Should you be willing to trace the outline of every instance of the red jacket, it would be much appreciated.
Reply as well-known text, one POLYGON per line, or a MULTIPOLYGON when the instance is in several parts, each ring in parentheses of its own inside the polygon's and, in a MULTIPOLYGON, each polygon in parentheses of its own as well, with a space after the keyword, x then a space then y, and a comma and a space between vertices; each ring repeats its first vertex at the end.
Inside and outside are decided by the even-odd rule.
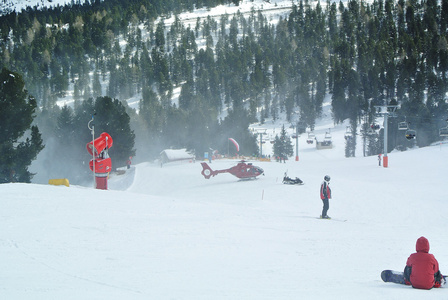
POLYGON ((321 186, 320 192, 320 196, 322 200, 326 198, 327 199, 331 199, 331 190, 327 181, 324 181, 321 186))
POLYGON ((420 237, 416 243, 416 253, 411 254, 408 259, 406 264, 406 268, 411 267, 410 274, 410 282, 414 288, 426 289, 430 289, 434 287, 435 281, 435 273, 439 272, 439 267, 438 262, 433 255, 428 253, 429 251, 429 244, 428 240, 424 237, 420 237))

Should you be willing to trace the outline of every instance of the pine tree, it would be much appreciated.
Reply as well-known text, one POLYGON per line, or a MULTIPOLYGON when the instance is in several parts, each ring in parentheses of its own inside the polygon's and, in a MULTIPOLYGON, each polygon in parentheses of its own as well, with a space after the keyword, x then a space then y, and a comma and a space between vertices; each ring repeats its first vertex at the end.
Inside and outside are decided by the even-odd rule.
POLYGON ((283 124, 280 134, 280 138, 278 135, 275 137, 274 146, 274 156, 284 160, 293 155, 294 154, 293 150, 293 146, 291 141, 287 133, 284 125, 283 124))
POLYGON ((135 139, 135 135, 133 131, 130 127, 130 118, 126 111, 125 106, 117 99, 113 99, 109 97, 98 97, 95 102, 95 110, 96 114, 95 121, 95 131, 99 134, 102 132, 106 132, 110 134, 113 140, 113 147, 110 149, 109 154, 114 164, 114 168, 125 166, 126 162, 130 156, 135 156, 135 151, 134 147, 135 139))
POLYGON ((28 170, 28 168, 39 152, 44 148, 40 132, 36 126, 31 126, 35 115, 36 101, 32 96, 28 96, 28 92, 24 88, 25 83, 20 75, 4 68, 0 74, 0 131, 2 134, 0 136, 0 183, 13 182, 30 182, 33 176, 28 170), (30 134, 27 133, 30 129, 30 134))

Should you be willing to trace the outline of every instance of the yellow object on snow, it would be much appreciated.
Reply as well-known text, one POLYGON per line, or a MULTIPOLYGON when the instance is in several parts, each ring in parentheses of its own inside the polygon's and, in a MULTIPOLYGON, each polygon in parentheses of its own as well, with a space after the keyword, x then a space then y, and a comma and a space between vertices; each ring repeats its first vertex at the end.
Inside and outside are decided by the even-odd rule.
POLYGON ((62 178, 64 179, 50 179, 48 183, 51 185, 64 185, 68 187, 69 187, 69 180, 66 178, 62 178))

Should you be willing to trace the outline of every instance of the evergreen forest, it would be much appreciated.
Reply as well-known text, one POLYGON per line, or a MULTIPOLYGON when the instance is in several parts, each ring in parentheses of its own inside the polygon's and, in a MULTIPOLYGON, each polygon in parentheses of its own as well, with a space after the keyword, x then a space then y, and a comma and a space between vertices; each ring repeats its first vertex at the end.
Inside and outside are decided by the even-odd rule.
MULTIPOLYGON (((332 114, 335 125, 349 119, 348 137, 361 133, 364 138, 365 155, 381 154, 383 129, 378 126, 378 106, 388 106, 393 117, 389 118, 389 150, 428 145, 441 139, 439 129, 447 127, 448 109, 447 98, 448 80, 448 0, 397 0, 327 2, 311 1, 291 1, 290 11, 274 20, 265 16, 263 10, 198 18, 186 24, 179 17, 180 13, 198 8, 209 9, 217 5, 237 5, 242 1, 208 0, 92 0, 38 10, 34 8, 3 14, 0 18, 0 67, 22 76, 27 92, 36 100, 36 110, 33 125, 39 128, 47 151, 51 153, 49 164, 72 163, 82 176, 89 172, 86 166, 89 159, 84 145, 92 138, 86 124, 95 115, 97 129, 108 131, 115 140, 110 152, 115 167, 124 166, 128 157, 136 155, 141 161, 154 159, 165 148, 187 148, 201 157, 212 148, 226 155, 230 136, 240 143, 242 155, 259 155, 256 137, 249 129, 249 124, 286 117, 285 123, 299 125, 302 131, 314 129, 316 119, 322 115, 324 99, 331 98, 332 114), (416 139, 408 140, 397 128, 403 122, 418 133, 416 139), (65 99, 72 99, 73 103, 61 105, 65 99)), ((346 156, 354 156, 355 139, 347 138, 346 156)))

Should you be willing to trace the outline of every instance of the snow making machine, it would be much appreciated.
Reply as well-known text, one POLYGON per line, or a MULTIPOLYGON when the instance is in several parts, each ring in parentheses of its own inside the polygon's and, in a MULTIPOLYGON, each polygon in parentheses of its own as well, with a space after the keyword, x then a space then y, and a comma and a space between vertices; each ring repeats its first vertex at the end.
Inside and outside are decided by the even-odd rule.
POLYGON ((113 140, 109 134, 103 131, 100 136, 93 141, 89 142, 86 146, 89 153, 93 158, 89 163, 90 170, 95 173, 95 185, 97 189, 107 190, 107 181, 109 173, 112 169, 112 164, 111 159, 108 154, 108 149, 112 147, 113 143, 113 140))

